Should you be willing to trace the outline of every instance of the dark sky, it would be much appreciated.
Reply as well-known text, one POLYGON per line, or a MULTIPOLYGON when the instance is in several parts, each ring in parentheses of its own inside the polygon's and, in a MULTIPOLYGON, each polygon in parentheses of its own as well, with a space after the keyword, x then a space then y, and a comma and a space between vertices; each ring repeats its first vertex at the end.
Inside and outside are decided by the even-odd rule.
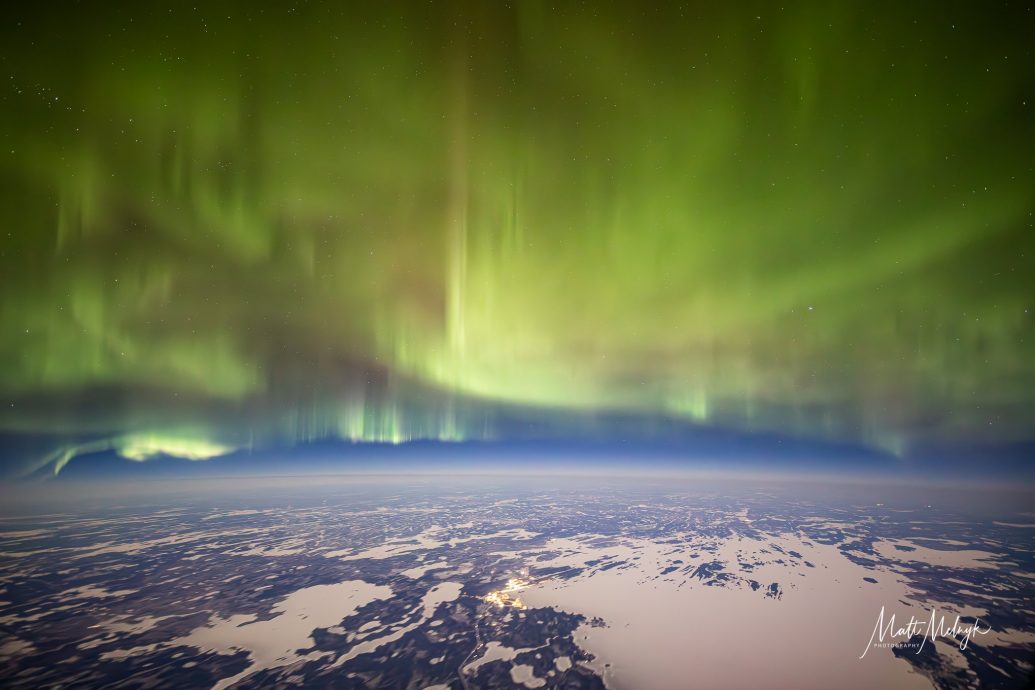
POLYGON ((0 40, 0 433, 8 474, 105 447, 137 460, 163 453, 201 459, 237 449, 334 438, 378 442, 520 438, 682 440, 703 428, 848 444, 901 458, 967 448, 987 459, 1035 440, 1035 168, 1035 12, 1026 3, 541 3, 512 3, 60 3, 39 10, 24 2, 5 8, 0 40), (618 433, 604 419, 625 419, 618 433))

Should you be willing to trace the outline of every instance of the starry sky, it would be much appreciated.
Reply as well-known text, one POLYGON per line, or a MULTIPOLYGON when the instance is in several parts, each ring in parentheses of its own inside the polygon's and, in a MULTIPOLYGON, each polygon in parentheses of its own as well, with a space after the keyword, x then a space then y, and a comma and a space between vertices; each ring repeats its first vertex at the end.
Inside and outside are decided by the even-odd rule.
POLYGON ((1025 3, 762 2, 665 4, 528 2, 65 3, 39 10, 26 3, 6 9, 0 44, 0 440, 7 475, 59 466, 74 456, 105 448, 137 461, 164 454, 201 460, 237 449, 333 440, 385 443, 526 438, 652 439, 713 429, 855 445, 903 459, 965 447, 994 462, 996 449, 1035 441, 1035 41, 1035 12, 1025 3))

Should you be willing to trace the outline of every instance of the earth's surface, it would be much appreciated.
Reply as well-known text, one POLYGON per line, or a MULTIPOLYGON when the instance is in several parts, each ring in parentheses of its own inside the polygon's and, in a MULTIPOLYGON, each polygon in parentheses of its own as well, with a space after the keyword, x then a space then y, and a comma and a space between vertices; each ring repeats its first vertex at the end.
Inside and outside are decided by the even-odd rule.
POLYGON ((678 688, 1025 687, 1031 675, 1035 636, 1035 515, 1009 501, 973 506, 952 491, 868 488, 856 490, 686 482, 545 480, 546 487, 499 478, 387 482, 341 478, 170 492, 147 502, 112 499, 107 507, 67 507, 55 513, 7 516, 0 524, 0 672, 4 687, 235 688, 306 686, 344 688, 678 688), (962 617, 955 630, 942 637, 930 635, 932 608, 943 631, 962 617), (882 610, 887 632, 875 632, 882 610), (964 650, 966 627, 977 622, 964 650), (921 623, 903 631, 912 615, 921 623))

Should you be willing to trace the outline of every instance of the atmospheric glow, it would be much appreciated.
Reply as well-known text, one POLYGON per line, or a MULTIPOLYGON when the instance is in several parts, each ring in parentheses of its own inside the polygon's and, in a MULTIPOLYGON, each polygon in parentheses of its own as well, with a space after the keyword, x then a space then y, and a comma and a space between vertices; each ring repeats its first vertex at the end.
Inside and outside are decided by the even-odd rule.
POLYGON ((142 461, 158 455, 167 455, 192 460, 205 460, 232 452, 234 449, 230 447, 198 440, 170 437, 144 436, 131 436, 123 440, 118 447, 118 451, 121 456, 131 460, 142 461))

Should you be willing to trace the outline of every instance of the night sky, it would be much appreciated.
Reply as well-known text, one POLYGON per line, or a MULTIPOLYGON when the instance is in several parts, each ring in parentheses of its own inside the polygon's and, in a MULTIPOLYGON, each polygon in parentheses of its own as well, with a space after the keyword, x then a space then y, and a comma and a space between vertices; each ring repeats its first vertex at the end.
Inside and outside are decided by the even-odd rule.
POLYGON ((324 441, 586 439, 600 443, 692 438, 696 429, 850 444, 903 459, 969 448, 987 462, 1035 439, 1035 17, 1031 3, 708 3, 646 7, 644 3, 541 3, 509 3, 63 3, 35 10, 28 2, 5 7, 0 37, 0 435, 6 474, 26 473, 101 448, 138 460, 162 453, 199 459, 238 449, 324 441))

